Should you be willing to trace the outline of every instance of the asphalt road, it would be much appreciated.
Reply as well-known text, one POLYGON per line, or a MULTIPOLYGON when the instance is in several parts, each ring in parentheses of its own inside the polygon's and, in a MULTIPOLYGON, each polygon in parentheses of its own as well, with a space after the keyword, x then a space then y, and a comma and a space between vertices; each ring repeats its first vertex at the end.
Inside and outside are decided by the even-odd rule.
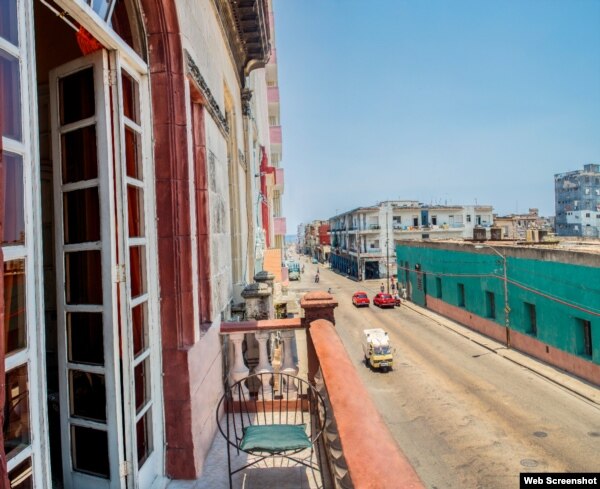
POLYGON ((298 291, 330 288, 339 305, 335 312, 337 329, 364 382, 398 443, 428 488, 449 489, 483 488, 488 489, 519 488, 519 472, 600 472, 600 406, 576 395, 564 388, 468 340, 405 306, 392 310, 373 307, 356 309, 351 304, 351 294, 357 290, 366 290, 370 297, 378 290, 380 281, 359 284, 320 266, 320 284, 313 282, 316 266, 304 261, 306 269, 301 281, 291 286, 298 291), (360 341, 362 329, 381 326, 388 332, 396 350, 394 370, 388 373, 373 372, 364 365, 360 341))

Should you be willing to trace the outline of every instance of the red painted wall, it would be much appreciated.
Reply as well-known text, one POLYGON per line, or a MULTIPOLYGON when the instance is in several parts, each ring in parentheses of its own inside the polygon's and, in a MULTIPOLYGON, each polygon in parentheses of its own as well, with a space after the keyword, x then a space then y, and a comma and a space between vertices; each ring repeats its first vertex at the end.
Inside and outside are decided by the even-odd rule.
POLYGON ((330 235, 328 234, 330 227, 328 223, 327 224, 323 224, 319 226, 318 231, 318 235, 319 243, 322 245, 330 245, 330 235))
MULTIPOLYGON (((193 279, 191 269, 192 249, 190 215, 190 187, 187 131, 188 127, 185 92, 186 74, 175 0, 141 0, 148 37, 151 76, 154 148, 158 227, 158 258, 160 290, 164 403, 166 447, 166 473, 173 479, 193 479, 198 477, 203 460, 194 437, 194 413, 192 408, 201 396, 201 372, 189 367, 198 336, 194 322, 193 279)), ((199 232, 207 233, 207 201, 202 191, 202 174, 197 182, 193 182, 199 199, 196 209, 199 232)), ((200 261, 206 258, 207 250, 199 249, 200 261)), ((209 301, 210 293, 204 290, 201 301, 209 301)))

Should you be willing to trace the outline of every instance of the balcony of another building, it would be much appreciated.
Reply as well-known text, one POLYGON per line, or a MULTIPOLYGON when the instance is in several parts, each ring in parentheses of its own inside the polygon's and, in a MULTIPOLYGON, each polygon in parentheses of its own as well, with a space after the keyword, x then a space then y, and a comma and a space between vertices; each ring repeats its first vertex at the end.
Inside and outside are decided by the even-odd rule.
POLYGON ((286 234, 286 218, 284 217, 275 217, 273 218, 274 228, 274 235, 277 236, 285 236, 286 234))
POLYGON ((280 149, 282 142, 282 129, 281 125, 275 125, 269 127, 270 141, 272 149, 280 149))
POLYGON ((273 188, 281 194, 284 193, 284 169, 282 168, 276 168, 275 171, 274 186, 273 188))
POLYGON ((267 89, 267 98, 269 105, 279 105, 280 101, 280 97, 279 88, 278 86, 269 86, 267 89))

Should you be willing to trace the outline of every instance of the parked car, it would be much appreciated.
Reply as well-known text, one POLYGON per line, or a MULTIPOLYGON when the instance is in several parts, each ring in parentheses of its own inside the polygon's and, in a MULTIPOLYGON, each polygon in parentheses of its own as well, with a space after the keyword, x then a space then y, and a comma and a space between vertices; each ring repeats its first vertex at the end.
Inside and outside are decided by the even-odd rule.
POLYGON ((353 294, 352 298, 352 302, 355 307, 365 306, 369 307, 370 303, 367 293, 362 291, 358 291, 353 294))
POLYGON ((373 301, 374 305, 376 305, 381 308, 386 307, 395 308, 395 299, 391 294, 387 293, 378 293, 374 296, 373 301))

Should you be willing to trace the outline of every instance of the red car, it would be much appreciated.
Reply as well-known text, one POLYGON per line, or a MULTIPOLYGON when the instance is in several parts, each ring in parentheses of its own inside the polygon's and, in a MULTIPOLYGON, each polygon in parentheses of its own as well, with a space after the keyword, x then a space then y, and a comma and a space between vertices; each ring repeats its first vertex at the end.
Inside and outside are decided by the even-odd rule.
POLYGON ((377 293, 373 299, 373 303, 381 308, 385 307, 389 307, 394 308, 396 303, 394 298, 391 294, 385 293, 377 293))
POLYGON ((353 293, 352 300, 352 302, 355 307, 363 306, 367 306, 367 308, 370 304, 370 301, 366 292, 360 291, 353 293))

